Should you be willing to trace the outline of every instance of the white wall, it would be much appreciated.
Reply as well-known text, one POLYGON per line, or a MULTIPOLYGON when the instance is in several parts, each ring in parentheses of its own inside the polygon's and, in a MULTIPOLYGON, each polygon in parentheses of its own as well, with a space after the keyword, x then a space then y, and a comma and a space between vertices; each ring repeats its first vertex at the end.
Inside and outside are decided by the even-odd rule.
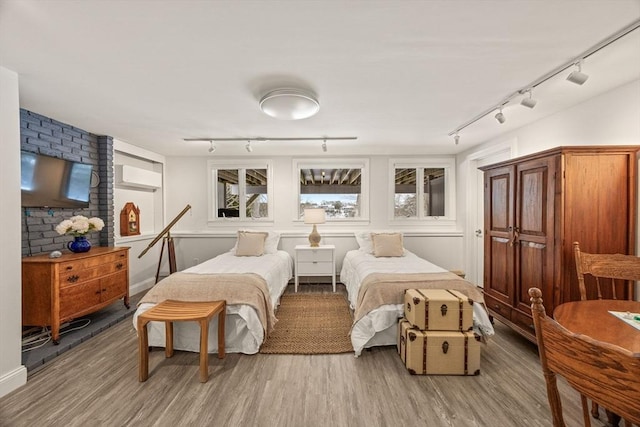
POLYGON ((20 200, 20 142, 18 74, 0 66, 0 157, 3 161, 0 171, 0 201, 0 221, 3 241, 0 247, 0 270, 2 274, 0 281, 0 398, 8 393, 26 383, 27 373, 26 368, 21 365, 21 249, 20 200))

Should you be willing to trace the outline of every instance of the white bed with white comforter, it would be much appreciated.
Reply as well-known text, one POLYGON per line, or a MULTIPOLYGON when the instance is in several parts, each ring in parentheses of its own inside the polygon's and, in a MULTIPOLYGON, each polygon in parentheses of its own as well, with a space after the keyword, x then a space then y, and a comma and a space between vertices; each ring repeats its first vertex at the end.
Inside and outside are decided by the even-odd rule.
MULTIPOLYGON (((396 257, 376 257, 372 254, 361 250, 353 250, 348 252, 344 258, 340 275, 340 281, 345 284, 351 308, 355 310, 357 306, 360 287, 367 276, 373 273, 390 273, 398 275, 416 273, 446 273, 446 270, 420 257, 405 249, 404 256, 396 257)), ((351 339, 356 357, 360 355, 363 349, 375 346, 393 345, 397 344, 397 327, 398 319, 403 316, 404 310, 403 304, 386 304, 372 310, 354 324, 351 331, 351 339)), ((474 304, 474 330, 486 337, 493 335, 493 328, 484 307, 480 304, 474 304)))
MULTIPOLYGON (((273 310, 278 306, 280 298, 292 276, 293 264, 291 256, 285 251, 278 250, 274 253, 267 253, 260 256, 235 256, 233 251, 225 253, 183 271, 184 273, 208 275, 213 274, 240 273, 253 273, 262 277, 266 282, 269 292, 273 310)), ((265 338, 263 326, 260 321, 255 309, 248 305, 228 305, 225 323, 225 351, 231 353, 254 354, 258 352, 261 345, 265 338)), ((174 349, 199 352, 199 325, 195 322, 174 322, 174 349)), ((165 328, 163 322, 150 322, 148 326, 149 346, 165 347, 165 328)), ((211 321, 209 332, 209 353, 217 353, 217 315, 211 321)), ((137 327, 137 316, 156 304, 144 303, 137 308, 133 318, 133 324, 137 327)))

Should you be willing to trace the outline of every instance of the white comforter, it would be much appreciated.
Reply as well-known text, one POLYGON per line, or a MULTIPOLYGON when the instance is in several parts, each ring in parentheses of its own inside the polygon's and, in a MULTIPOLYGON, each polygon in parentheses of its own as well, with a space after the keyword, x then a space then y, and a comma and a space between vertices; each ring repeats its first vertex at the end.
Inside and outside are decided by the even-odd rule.
MULTIPOLYGON (((345 256, 340 275, 340 281, 345 284, 351 308, 355 310, 361 283, 370 273, 396 273, 400 274, 413 273, 440 273, 448 271, 420 257, 405 249, 405 257, 375 257, 371 254, 358 250, 349 251, 345 256)), ((384 345, 393 345, 397 343, 397 323, 399 318, 403 316, 404 308, 402 304, 389 304, 380 307, 372 311, 353 325, 351 332, 351 339, 356 357, 360 355, 363 348, 384 345)), ((484 308, 479 304, 474 304, 474 329, 486 337, 493 335, 494 331, 484 308)))
MULTIPOLYGON (((278 306, 280 298, 292 276, 293 262, 291 256, 285 251, 278 251, 274 254, 265 254, 259 257, 237 257, 231 252, 224 253, 195 266, 184 270, 185 273, 200 274, 235 273, 254 273, 264 278, 268 286, 272 304, 274 310, 278 306)), ((250 305, 228 305, 227 310, 227 317, 225 323, 225 352, 233 353, 256 354, 264 340, 264 331, 255 310, 250 305)), ((199 352, 199 326, 194 322, 174 322, 174 349, 199 352)), ((165 334, 164 323, 158 322, 150 322, 148 327, 149 331, 149 346, 165 346, 165 334)), ((209 330, 209 353, 217 353, 217 316, 213 317, 209 330)), ((133 323, 137 328, 137 316, 155 305, 146 303, 140 305, 134 314, 133 323)))

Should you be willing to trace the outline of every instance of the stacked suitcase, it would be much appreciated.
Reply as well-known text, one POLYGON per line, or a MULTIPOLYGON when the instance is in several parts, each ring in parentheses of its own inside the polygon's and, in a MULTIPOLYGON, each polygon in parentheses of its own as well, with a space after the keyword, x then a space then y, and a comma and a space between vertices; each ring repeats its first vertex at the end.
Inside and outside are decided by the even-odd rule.
POLYGON ((472 330, 473 306, 474 302, 458 291, 441 289, 406 289, 404 296, 404 318, 400 319, 398 326, 398 341, 397 346, 400 357, 411 374, 468 375, 478 375, 480 371, 480 338, 472 330))

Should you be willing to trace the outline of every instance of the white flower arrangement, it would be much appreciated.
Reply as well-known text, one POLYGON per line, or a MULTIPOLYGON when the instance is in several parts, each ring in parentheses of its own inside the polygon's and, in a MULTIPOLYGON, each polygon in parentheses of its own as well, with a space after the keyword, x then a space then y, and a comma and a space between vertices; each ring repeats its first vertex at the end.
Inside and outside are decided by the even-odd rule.
POLYGON ((103 230, 101 229, 105 226, 103 220, 97 217, 88 218, 82 215, 78 215, 62 221, 55 229, 61 235, 66 234, 76 236, 82 236, 90 232, 103 230))

